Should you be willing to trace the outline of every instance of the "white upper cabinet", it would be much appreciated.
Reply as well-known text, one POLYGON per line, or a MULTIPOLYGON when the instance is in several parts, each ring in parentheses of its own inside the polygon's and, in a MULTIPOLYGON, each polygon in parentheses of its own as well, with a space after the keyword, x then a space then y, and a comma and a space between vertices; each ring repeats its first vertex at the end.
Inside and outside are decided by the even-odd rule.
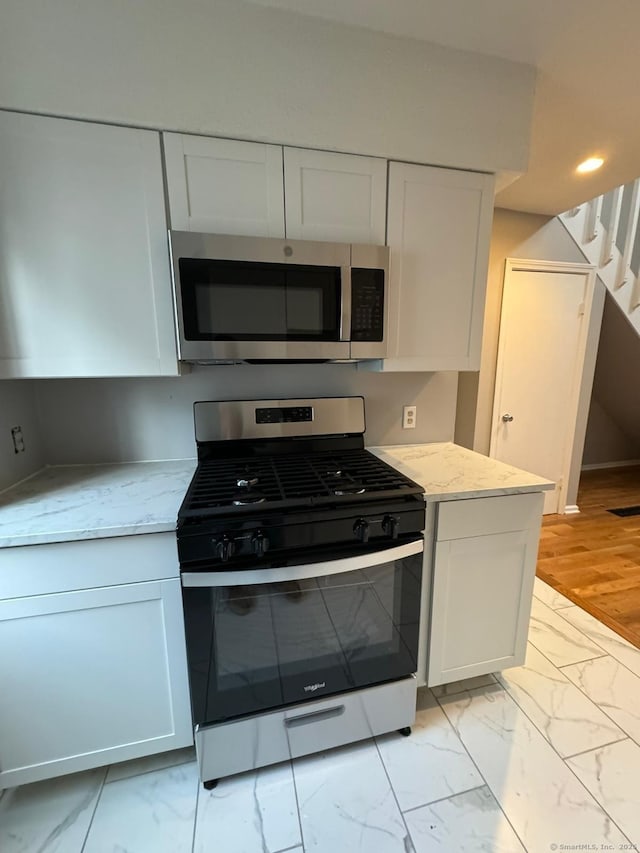
POLYGON ((168 133, 164 133, 164 142, 171 225, 172 229, 218 233, 343 242, 358 242, 384 244, 386 211, 386 161, 376 158, 293 148, 284 148, 284 184, 283 179, 283 150, 281 146, 168 133))
POLYGON ((388 241, 390 253, 391 317, 397 317, 397 327, 391 330, 391 358, 377 364, 377 369, 403 371, 478 370, 480 366, 481 342, 493 203, 493 176, 477 173, 392 162, 389 166, 388 241))
POLYGON ((284 148, 284 163, 286 212, 286 237, 296 239, 385 244, 385 237, 387 164, 384 159, 295 148, 284 148))
POLYGON ((159 134, 155 132, 0 111, 0 377, 177 375, 177 364, 159 134))
POLYGON ((171 225, 173 230, 269 237, 285 237, 282 146, 168 133, 163 134, 171 225))

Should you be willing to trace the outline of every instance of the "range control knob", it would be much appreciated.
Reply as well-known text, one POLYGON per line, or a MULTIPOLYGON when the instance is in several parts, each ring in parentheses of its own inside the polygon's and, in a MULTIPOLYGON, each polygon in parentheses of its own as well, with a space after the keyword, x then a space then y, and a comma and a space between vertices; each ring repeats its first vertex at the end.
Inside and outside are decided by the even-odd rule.
POLYGON ((215 554, 221 561, 226 562, 235 554, 236 548, 234 540, 225 535, 214 541, 214 548, 215 554))
POLYGON ((383 518, 382 525, 384 533, 394 539, 397 539, 399 534, 400 521, 398 517, 389 515, 387 515, 383 518))
POLYGON ((253 553, 260 558, 264 556, 269 547, 269 539, 262 531, 258 531, 251 537, 251 545, 253 553))
POLYGON ((359 518, 354 524, 353 531, 356 536, 364 543, 368 542, 370 533, 369 524, 367 520, 363 518, 359 518))

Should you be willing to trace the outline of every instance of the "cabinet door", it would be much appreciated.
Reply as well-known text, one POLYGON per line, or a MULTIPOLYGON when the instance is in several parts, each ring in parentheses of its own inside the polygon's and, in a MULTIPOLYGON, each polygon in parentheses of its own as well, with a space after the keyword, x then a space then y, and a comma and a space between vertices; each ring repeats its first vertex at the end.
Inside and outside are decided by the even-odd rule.
POLYGON ((439 506, 447 510, 446 528, 476 533, 474 528, 486 526, 486 535, 468 535, 463 538, 439 538, 438 530, 434 547, 428 682, 432 686, 501 670, 524 663, 537 554, 543 495, 536 494, 444 503, 439 506), (514 530, 516 518, 527 523, 524 529, 514 530), (508 502, 516 502, 512 512, 504 508, 508 502), (506 530, 498 532, 501 524, 506 530))
POLYGON ((282 146, 166 133, 163 135, 171 225, 173 230, 269 237, 284 237, 284 208, 282 146))
POLYGON ((390 249, 391 316, 398 318, 390 349, 395 355, 380 366, 385 370, 478 370, 480 366, 481 342, 493 203, 493 176, 417 165, 389 163, 388 242, 390 249))
POLYGON ((43 377, 169 375, 178 373, 175 338, 159 134, 154 132, 45 117, 1 112, 0 123, 0 377, 43 377))
POLYGON ((0 789, 189 745, 192 740, 180 583, 175 579, 0 601, 0 682, 3 688, 0 703, 0 789))
POLYGON ((287 238, 343 242, 385 244, 386 191, 387 164, 384 159, 294 148, 284 148, 286 216, 286 234, 287 238))

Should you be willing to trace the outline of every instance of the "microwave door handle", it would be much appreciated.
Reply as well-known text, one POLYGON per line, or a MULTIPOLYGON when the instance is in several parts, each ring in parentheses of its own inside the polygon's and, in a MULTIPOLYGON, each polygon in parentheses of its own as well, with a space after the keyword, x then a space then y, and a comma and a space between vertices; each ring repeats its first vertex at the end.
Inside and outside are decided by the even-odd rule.
POLYGON ((340 318, 340 341, 351 341, 351 295, 352 291, 351 284, 351 266, 341 266, 341 295, 340 318))

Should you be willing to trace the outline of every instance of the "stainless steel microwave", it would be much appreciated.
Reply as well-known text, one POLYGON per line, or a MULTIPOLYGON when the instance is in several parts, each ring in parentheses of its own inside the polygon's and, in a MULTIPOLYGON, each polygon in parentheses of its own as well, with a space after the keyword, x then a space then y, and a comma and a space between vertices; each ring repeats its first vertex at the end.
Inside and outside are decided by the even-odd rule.
POLYGON ((180 360, 193 362, 354 360, 386 357, 388 337, 388 249, 384 246, 345 244, 170 231, 170 245, 180 360))

